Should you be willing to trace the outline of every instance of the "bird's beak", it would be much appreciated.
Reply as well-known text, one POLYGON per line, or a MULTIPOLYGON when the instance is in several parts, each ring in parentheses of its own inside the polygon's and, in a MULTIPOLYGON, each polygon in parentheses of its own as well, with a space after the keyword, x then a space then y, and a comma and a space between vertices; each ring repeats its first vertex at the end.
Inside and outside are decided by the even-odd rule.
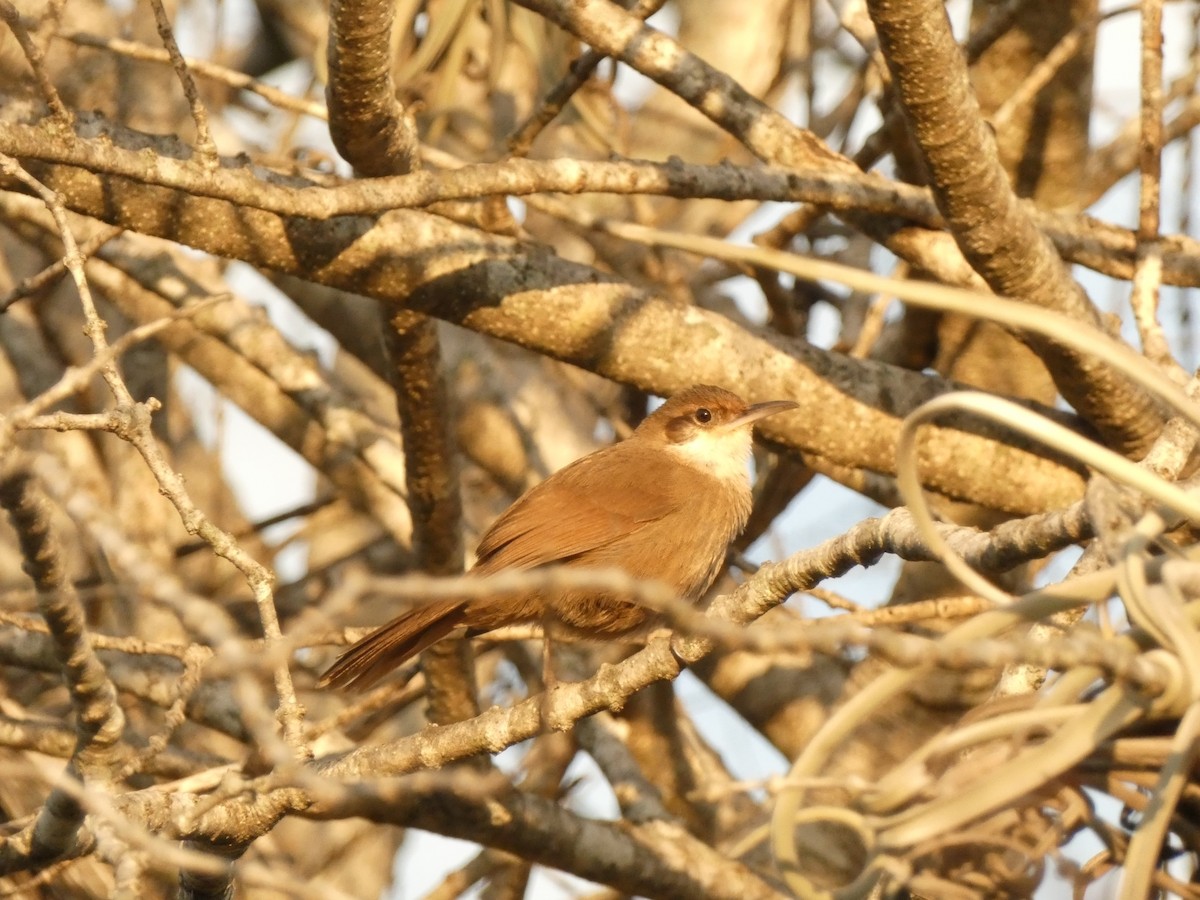
POLYGON ((725 424, 726 429, 732 430, 744 425, 750 424, 771 415, 798 407, 798 403, 791 401, 782 400, 759 403, 751 405, 744 414, 725 424))

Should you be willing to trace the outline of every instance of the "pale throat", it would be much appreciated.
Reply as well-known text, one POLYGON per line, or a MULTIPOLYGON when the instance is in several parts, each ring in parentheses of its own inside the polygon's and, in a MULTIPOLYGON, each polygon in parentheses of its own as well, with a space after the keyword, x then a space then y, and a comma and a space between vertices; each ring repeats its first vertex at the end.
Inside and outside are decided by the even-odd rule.
POLYGON ((752 439, 749 429, 739 428, 730 431, 699 431, 683 442, 667 445, 667 449, 689 465, 709 474, 726 484, 749 486, 749 461, 752 439))

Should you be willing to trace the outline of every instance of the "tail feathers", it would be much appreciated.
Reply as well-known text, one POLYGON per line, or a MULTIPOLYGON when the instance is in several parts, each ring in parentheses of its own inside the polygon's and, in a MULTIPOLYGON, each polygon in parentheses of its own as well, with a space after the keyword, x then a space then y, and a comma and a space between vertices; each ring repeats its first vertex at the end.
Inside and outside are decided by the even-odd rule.
POLYGON ((349 648, 318 681, 318 687, 351 688, 357 690, 367 689, 392 670, 446 636, 463 622, 466 615, 467 601, 454 599, 426 605, 403 614, 384 625, 349 648))

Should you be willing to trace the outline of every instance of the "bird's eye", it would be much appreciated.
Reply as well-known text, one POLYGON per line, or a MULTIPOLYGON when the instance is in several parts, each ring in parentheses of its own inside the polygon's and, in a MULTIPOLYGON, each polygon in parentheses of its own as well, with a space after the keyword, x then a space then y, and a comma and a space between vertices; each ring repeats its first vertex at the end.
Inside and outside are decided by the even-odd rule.
POLYGON ((706 424, 712 420, 712 414, 710 410, 706 408, 700 408, 695 411, 694 417, 697 422, 702 424, 706 424))

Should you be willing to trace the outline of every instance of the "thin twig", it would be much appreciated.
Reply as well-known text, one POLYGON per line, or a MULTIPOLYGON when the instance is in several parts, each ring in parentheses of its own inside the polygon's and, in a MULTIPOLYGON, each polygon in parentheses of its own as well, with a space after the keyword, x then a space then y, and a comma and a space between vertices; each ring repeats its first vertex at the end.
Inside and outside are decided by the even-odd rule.
POLYGON ((199 165, 208 170, 214 170, 219 166, 218 152, 210 130, 207 111, 201 99, 192 75, 176 41, 171 23, 163 4, 162 0, 149 0, 154 14, 157 30, 170 58, 172 65, 183 88, 197 133, 196 146, 199 152, 199 165))

